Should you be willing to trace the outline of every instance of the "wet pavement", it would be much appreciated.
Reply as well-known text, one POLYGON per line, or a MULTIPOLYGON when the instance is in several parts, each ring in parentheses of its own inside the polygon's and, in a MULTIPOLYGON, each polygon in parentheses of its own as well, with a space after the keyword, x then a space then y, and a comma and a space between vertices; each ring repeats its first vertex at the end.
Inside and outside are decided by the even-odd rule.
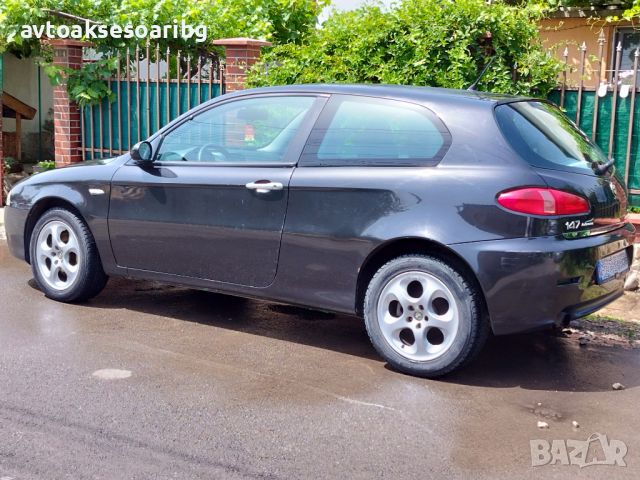
MULTIPOLYGON (((579 347, 577 339, 541 334, 492 339, 473 366, 437 382, 392 372, 371 348, 361 320, 145 282, 112 279, 102 295, 85 305, 66 305, 49 301, 34 287, 29 267, 9 256, 5 242, 0 243, 0 479, 246 478, 531 478, 535 477, 636 478, 640 477, 640 350, 595 346, 579 347), (626 466, 531 466, 530 439, 584 440, 597 432, 627 444, 626 466), (612 391, 614 381, 626 385, 626 390, 612 391), (549 429, 539 430, 537 421, 548 422, 549 429)), ((595 459, 603 457, 597 448, 589 454, 595 459)))

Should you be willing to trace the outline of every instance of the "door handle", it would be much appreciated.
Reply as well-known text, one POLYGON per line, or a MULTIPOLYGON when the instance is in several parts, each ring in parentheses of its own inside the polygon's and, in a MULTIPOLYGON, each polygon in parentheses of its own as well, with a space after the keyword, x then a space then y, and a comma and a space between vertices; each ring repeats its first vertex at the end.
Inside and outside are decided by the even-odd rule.
POLYGON ((273 182, 266 180, 258 180, 260 181, 252 182, 248 183, 245 185, 247 189, 254 190, 258 193, 267 193, 271 191, 277 191, 283 189, 283 184, 278 182, 273 182))

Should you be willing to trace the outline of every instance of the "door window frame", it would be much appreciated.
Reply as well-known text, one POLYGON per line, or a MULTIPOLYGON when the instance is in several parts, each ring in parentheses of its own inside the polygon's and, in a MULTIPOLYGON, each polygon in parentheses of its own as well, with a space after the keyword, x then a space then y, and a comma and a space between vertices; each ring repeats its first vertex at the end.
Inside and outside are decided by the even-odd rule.
POLYGON ((271 167, 290 168, 296 166, 309 136, 330 95, 311 92, 307 93, 303 92, 279 92, 264 94, 266 93, 244 95, 213 103, 183 114, 183 118, 157 133, 157 137, 149 140, 152 144, 154 151, 153 165, 160 167, 244 167, 251 168, 262 167, 267 168, 271 167), (200 115, 217 107, 250 99, 263 98, 273 98, 276 97, 310 97, 314 99, 294 137, 290 142, 283 157, 293 159, 288 162, 270 162, 248 161, 238 162, 230 161, 226 162, 184 161, 164 161, 158 160, 159 151, 166 135, 200 115))

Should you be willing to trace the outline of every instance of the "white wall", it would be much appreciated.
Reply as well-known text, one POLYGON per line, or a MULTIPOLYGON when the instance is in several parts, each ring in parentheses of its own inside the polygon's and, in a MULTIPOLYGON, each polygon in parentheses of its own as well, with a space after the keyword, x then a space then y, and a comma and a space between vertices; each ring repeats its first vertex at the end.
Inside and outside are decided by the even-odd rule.
MULTIPOLYGON (((4 82, 3 89, 8 93, 34 108, 38 110, 38 66, 33 58, 19 59, 11 54, 4 54, 4 82)), ((42 120, 43 122, 47 119, 48 111, 53 107, 53 89, 46 74, 42 70, 41 75, 42 109, 42 120)), ((23 135, 27 133, 37 133, 39 129, 38 126, 38 113, 37 111, 34 120, 22 120, 22 129, 23 135)), ((4 118, 2 124, 3 131, 11 132, 15 131, 15 119, 4 118)))

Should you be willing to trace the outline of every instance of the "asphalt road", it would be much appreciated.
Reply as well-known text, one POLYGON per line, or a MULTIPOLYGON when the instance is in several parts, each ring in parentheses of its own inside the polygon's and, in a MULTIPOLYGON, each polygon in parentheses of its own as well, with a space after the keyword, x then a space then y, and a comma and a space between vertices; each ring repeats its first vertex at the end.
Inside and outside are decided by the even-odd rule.
POLYGON ((439 382, 413 378, 392 371, 377 357, 359 320, 144 282, 112 280, 102 295, 86 305, 63 305, 48 300, 34 287, 29 267, 9 256, 5 243, 0 240, 0 479, 251 478, 531 478, 535 477, 640 478, 640 351, 596 346, 579 347, 576 338, 561 338, 547 334, 493 339, 474 365, 439 382), (626 466, 531 466, 530 440, 585 440, 595 431, 627 443, 626 466), (612 391, 614 381, 626 384, 626 391, 612 391), (538 429, 537 421, 548 422, 549 429, 538 429))

